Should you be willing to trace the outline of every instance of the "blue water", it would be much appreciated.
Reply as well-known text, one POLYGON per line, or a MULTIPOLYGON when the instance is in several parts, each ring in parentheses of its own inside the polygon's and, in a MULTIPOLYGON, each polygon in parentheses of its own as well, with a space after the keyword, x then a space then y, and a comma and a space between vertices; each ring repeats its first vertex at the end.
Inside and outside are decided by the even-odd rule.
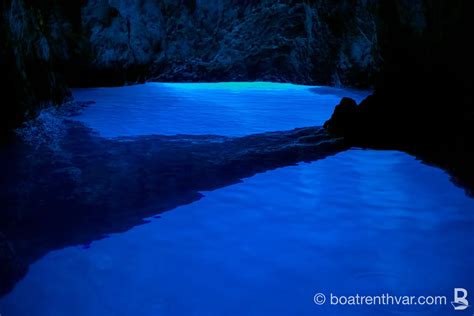
MULTIPOLYGON (((5 315, 89 315, 427 315, 471 315, 473 311, 455 312, 450 304, 455 286, 469 289, 474 303, 474 202, 452 183, 443 171, 423 164, 405 153, 354 149, 313 163, 301 164, 259 174, 240 183, 211 192, 203 192, 204 198, 192 204, 179 207, 127 232, 93 243, 90 248, 72 247, 52 252, 31 266, 28 274, 7 297, 0 301, 0 314, 5 315), (312 300, 317 292, 339 295, 446 295, 448 306, 317 306, 312 300)), ((97 101, 76 119, 86 123, 104 137, 149 134, 198 134, 239 135, 320 124, 328 117, 343 91, 328 89, 275 84, 146 84, 132 87, 76 90, 77 99, 97 101)), ((362 98, 363 92, 346 91, 351 95, 362 98)))
POLYGON ((154 83, 116 88, 78 89, 74 91, 75 98, 80 101, 97 101, 96 105, 88 107, 81 115, 79 119, 99 132, 104 137, 131 136, 153 134, 169 135, 182 134, 191 134, 195 135, 212 134, 227 136, 238 136, 269 131, 284 130, 307 126, 321 126, 331 115, 335 105, 345 96, 350 96, 360 102, 369 92, 322 87, 312 87, 287 84, 258 82, 256 83, 240 83, 194 84, 186 83, 180 84, 154 83))

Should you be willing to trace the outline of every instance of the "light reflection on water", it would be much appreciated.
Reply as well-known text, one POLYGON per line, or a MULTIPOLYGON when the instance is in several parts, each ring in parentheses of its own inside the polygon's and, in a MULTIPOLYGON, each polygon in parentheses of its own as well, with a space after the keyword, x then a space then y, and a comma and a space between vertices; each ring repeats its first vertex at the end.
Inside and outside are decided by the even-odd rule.
POLYGON ((330 117, 334 107, 342 97, 348 95, 360 101, 369 93, 365 91, 352 91, 326 87, 314 87, 286 84, 258 82, 254 83, 219 83, 215 84, 197 83, 172 84, 168 83, 153 83, 117 88, 78 89, 73 92, 76 99, 82 101, 96 101, 97 103, 88 107, 77 119, 96 129, 103 137, 130 136, 152 134, 170 135, 179 134, 191 134, 195 135, 210 134, 225 136, 239 136, 270 131, 287 130, 297 127, 320 126, 330 117))

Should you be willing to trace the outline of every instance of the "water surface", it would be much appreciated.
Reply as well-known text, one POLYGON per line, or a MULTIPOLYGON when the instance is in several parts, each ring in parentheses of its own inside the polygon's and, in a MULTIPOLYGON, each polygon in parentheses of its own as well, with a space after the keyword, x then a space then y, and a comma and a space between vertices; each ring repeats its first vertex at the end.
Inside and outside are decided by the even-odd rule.
MULTIPOLYGON (((474 293, 474 238, 474 202, 452 183, 443 171, 423 164, 406 153, 354 149, 313 163, 304 163, 259 174, 240 183, 217 190, 204 193, 203 199, 150 219, 150 223, 93 243, 88 247, 70 247, 50 253, 30 267, 30 271, 11 294, 0 301, 1 315, 308 315, 456 315, 451 306, 362 306, 350 307, 318 306, 313 303, 313 294, 361 295, 446 295, 451 301, 454 287, 464 287, 474 293)), ((210 134, 234 136, 320 124, 329 116, 341 95, 348 94, 361 98, 365 93, 359 92, 266 83, 239 84, 151 84, 119 88, 87 89, 74 91, 77 99, 97 101, 77 118, 105 137, 130 136, 148 134, 210 134)))
POLYGON ((169 135, 182 134, 202 135, 211 134, 226 136, 240 136, 271 131, 292 129, 296 127, 321 126, 330 116, 335 105, 345 96, 351 96, 358 102, 368 95, 368 91, 347 90, 325 87, 315 87, 276 83, 257 82, 253 83, 152 83, 116 88, 77 89, 73 91, 75 98, 80 101, 96 101, 95 105, 88 107, 77 119, 92 127, 105 137, 130 136, 153 134, 169 135))

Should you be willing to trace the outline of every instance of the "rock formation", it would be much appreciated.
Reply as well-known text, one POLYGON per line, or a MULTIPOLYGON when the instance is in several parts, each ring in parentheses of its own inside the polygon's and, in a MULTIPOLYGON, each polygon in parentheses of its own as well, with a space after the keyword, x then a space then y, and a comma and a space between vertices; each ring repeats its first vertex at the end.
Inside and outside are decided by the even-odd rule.
POLYGON ((11 127, 34 115, 43 106, 62 103, 69 96, 67 86, 89 86, 120 85, 148 80, 171 81, 250 81, 261 80, 324 85, 338 85, 356 87, 371 87, 380 65, 376 19, 377 6, 375 0, 313 1, 249 1, 219 0, 209 1, 187 0, 176 1, 166 0, 73 0, 65 2, 57 0, 8 0, 1 3, 0 32, 2 46, 0 54, 3 87, 13 102, 2 108, 2 127, 11 127))

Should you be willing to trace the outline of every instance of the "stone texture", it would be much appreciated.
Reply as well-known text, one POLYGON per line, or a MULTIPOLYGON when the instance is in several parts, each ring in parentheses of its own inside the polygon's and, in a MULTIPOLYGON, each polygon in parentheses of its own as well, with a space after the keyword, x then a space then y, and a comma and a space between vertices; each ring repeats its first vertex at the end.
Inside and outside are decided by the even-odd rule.
POLYGON ((113 71, 126 80, 154 79, 168 81, 199 81, 266 80, 365 87, 369 86, 378 67, 376 26, 374 16, 375 5, 369 1, 321 1, 310 3, 303 1, 262 1, 258 2, 225 0, 209 1, 194 1, 106 0, 88 1, 82 12, 85 40, 92 52, 92 72, 113 71))
POLYGON ((72 33, 72 27, 70 22, 66 21, 55 7, 50 7, 46 10, 23 0, 12 0, 10 1, 2 1, 0 5, 0 63, 2 95, 3 102, 0 108, 0 135, 3 135, 6 130, 29 118, 33 117, 38 109, 49 105, 62 103, 70 95, 62 73, 59 66, 69 58, 67 40, 72 33))

